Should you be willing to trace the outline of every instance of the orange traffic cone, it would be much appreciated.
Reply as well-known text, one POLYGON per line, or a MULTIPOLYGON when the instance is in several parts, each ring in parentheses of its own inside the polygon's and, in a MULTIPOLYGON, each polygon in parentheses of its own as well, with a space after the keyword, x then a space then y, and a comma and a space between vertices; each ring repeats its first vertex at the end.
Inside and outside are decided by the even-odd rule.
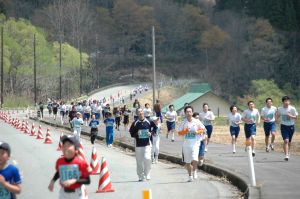
POLYGON ((96 175, 100 173, 100 169, 99 160, 97 156, 97 153, 96 148, 97 147, 93 146, 92 153, 91 157, 90 166, 92 170, 91 175, 96 175))
POLYGON ((79 158, 83 159, 81 160, 86 160, 85 155, 83 149, 83 147, 80 141, 80 147, 78 151, 79 158))
POLYGON ((34 122, 32 125, 31 132, 30 136, 36 136, 35 127, 34 122))
POLYGON ((115 191, 110 180, 110 176, 108 170, 106 160, 103 156, 102 158, 100 174, 100 178, 99 180, 98 191, 97 189, 96 193, 113 192, 115 191))
POLYGON ((26 134, 30 134, 29 125, 27 120, 26 125, 24 132, 26 134))
POLYGON ((46 137, 44 143, 47 144, 52 144, 52 139, 49 128, 47 130, 46 137))
POLYGON ((40 124, 39 127, 38 133, 36 139, 44 139, 41 126, 40 124))
POLYGON ((63 133, 61 133, 58 146, 57 151, 61 151, 62 149, 62 144, 61 139, 63 135, 63 133))

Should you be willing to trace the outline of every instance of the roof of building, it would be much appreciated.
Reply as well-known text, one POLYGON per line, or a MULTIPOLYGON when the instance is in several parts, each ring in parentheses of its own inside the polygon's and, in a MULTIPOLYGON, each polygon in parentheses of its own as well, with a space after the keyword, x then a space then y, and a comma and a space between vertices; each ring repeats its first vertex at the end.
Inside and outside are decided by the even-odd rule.
MULTIPOLYGON (((178 98, 172 102, 172 103, 177 111, 181 110, 184 106, 185 103, 190 103, 194 101, 205 94, 213 90, 210 84, 206 83, 193 83, 191 86, 190 90, 184 95, 178 98)), ((163 108, 163 112, 165 112, 170 104, 169 104, 163 108)))

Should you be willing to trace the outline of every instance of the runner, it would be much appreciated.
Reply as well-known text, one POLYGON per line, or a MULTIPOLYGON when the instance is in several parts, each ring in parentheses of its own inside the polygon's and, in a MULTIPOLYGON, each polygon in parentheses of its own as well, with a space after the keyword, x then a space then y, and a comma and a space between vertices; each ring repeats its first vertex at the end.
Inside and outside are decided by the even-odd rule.
POLYGON ((121 118, 121 112, 120 107, 115 107, 113 112, 115 119, 115 124, 116 124, 115 128, 119 131, 120 131, 119 126, 120 126, 121 118))
POLYGON ((11 150, 10 145, 4 142, 0 142, 0 198, 3 199, 14 199, 16 198, 16 194, 20 194, 21 190, 21 180, 18 168, 17 168, 13 165, 8 163, 11 154, 11 150))
POLYGON ((242 117, 242 121, 245 122, 244 129, 245 133, 246 141, 250 141, 251 139, 252 155, 254 158, 255 156, 255 147, 256 125, 260 123, 260 115, 258 110, 254 108, 255 106, 254 102, 252 101, 250 101, 246 104, 248 105, 248 109, 243 112, 242 117))
POLYGON ((276 123, 275 119, 277 114, 277 109, 275 106, 271 106, 273 105, 273 101, 271 98, 267 98, 266 101, 266 105, 261 111, 261 117, 264 122, 265 141, 266 148, 266 152, 268 152, 271 150, 269 149, 274 150, 274 145, 276 130, 276 123), (270 134, 272 135, 271 142, 270 146, 269 144, 269 140, 270 134))
POLYGON ((131 126, 129 131, 131 135, 131 137, 135 138, 135 149, 137 168, 137 173, 139 180, 140 181, 149 180, 151 179, 150 175, 151 167, 151 147, 152 149, 151 142, 151 124, 144 116, 144 114, 143 109, 139 108, 140 109, 137 109, 138 116, 138 120, 133 122, 131 126))
POLYGON ((83 125, 83 123, 82 116, 80 112, 77 112, 76 115, 76 117, 71 121, 73 128, 74 131, 73 132, 74 135, 78 140, 80 142, 81 129, 81 125, 83 125))
POLYGON ((239 135, 240 131, 240 126, 239 126, 242 122, 242 116, 237 112, 238 110, 236 106, 234 105, 233 104, 230 108, 230 112, 228 116, 228 120, 230 127, 230 132, 232 139, 232 151, 234 155, 236 152, 236 145, 237 139, 239 135))
POLYGON ((177 114, 175 110, 174 109, 174 105, 169 105, 169 110, 165 115, 167 127, 167 131, 168 131, 166 136, 167 140, 168 138, 169 133, 172 133, 172 137, 171 141, 174 142, 175 140, 175 124, 177 120, 177 114))
POLYGON ((41 102, 39 102, 39 107, 41 118, 42 120, 43 118, 44 114, 43 116, 44 104, 41 102))
POLYGON ((99 119, 99 116, 97 111, 98 107, 97 101, 95 100, 93 100, 93 103, 91 105, 91 109, 92 115, 95 115, 96 119, 99 119))
POLYGON ((112 117, 112 113, 110 112, 108 112, 106 113, 107 117, 104 121, 104 123, 106 126, 106 143, 109 148, 111 148, 113 143, 114 137, 114 125, 115 121, 112 117))
POLYGON ((298 113, 295 107, 291 106, 290 103, 290 99, 288 96, 284 96, 282 99, 283 106, 279 108, 278 109, 278 119, 280 116, 281 122, 280 121, 281 127, 281 132, 283 140, 284 140, 283 147, 285 155, 285 156, 284 160, 288 161, 290 157, 290 151, 292 139, 293 135, 295 131, 295 126, 294 128, 295 121, 298 117, 298 113))
POLYGON ((60 179, 61 188, 59 192, 59 199, 81 199, 86 198, 86 191, 82 189, 85 184, 89 185, 91 181, 90 176, 89 166, 85 160, 83 160, 77 156, 80 145, 79 141, 73 136, 68 136, 64 135, 61 140, 63 144, 63 157, 60 157, 56 162, 55 170, 56 171, 47 188, 53 193, 55 183, 57 179, 60 179))
POLYGON ((144 115, 147 120, 150 121, 150 119, 152 111, 150 107, 150 105, 151 104, 147 103, 145 105, 144 111, 144 115))
POLYGON ((180 125, 178 129, 178 133, 180 136, 184 136, 184 140, 182 149, 183 155, 183 162, 185 162, 189 177, 187 182, 192 182, 193 180, 198 178, 197 171, 197 165, 199 149, 200 143, 204 137, 204 132, 206 132, 205 126, 198 120, 192 117, 193 115, 193 107, 191 106, 186 106, 184 110, 186 115, 186 119, 183 120, 180 125))
POLYGON ((154 124, 153 125, 152 123, 153 127, 151 131, 152 135, 152 154, 151 158, 152 160, 152 164, 157 164, 158 162, 159 152, 160 136, 161 128, 161 124, 159 118, 153 115, 152 120, 154 124))
POLYGON ((163 122, 163 118, 161 110, 161 107, 160 100, 156 100, 156 103, 153 108, 154 108, 154 112, 156 113, 156 117, 159 117, 162 124, 163 122))
POLYGON ((208 150, 208 145, 210 141, 211 135, 212 137, 213 128, 212 121, 214 121, 215 117, 212 111, 209 110, 209 107, 207 103, 204 103, 203 106, 203 110, 200 114, 200 121, 204 124, 207 131, 208 138, 206 139, 205 148, 205 152, 209 151, 208 150))
POLYGON ((125 130, 126 131, 127 131, 129 123, 129 120, 130 110, 129 110, 127 105, 124 105, 123 110, 123 114, 122 112, 123 116, 123 122, 125 130))
POLYGON ((131 110, 132 115, 134 119, 134 121, 137 121, 138 119, 137 109, 139 109, 138 104, 135 104, 135 108, 134 106, 131 110))
POLYGON ((60 117, 61 123, 63 126, 64 122, 64 117, 66 113, 66 106, 62 100, 59 107, 60 111, 60 117))
POLYGON ((57 115, 59 105, 56 101, 55 99, 52 105, 53 111, 53 117, 55 121, 57 117, 57 115))
POLYGON ((92 115, 92 119, 89 124, 89 125, 91 128, 91 142, 93 146, 96 138, 97 138, 99 125, 99 120, 96 119, 95 115, 92 115))
POLYGON ((83 120, 85 121, 85 125, 88 126, 88 122, 91 116, 91 108, 88 103, 86 103, 83 108, 84 110, 84 115, 83 120))
MULTIPOLYGON (((205 148, 205 137, 204 135, 203 139, 200 144, 198 158, 198 166, 200 166, 200 167, 204 164, 205 148)), ((193 118, 194 118, 200 121, 200 116, 198 112, 194 112, 193 114, 193 118)), ((186 118, 185 116, 184 119, 186 118)), ((184 112, 184 109, 183 110, 184 112)))
POLYGON ((47 107, 49 115, 49 119, 51 117, 52 113, 52 103, 53 102, 49 101, 47 107))

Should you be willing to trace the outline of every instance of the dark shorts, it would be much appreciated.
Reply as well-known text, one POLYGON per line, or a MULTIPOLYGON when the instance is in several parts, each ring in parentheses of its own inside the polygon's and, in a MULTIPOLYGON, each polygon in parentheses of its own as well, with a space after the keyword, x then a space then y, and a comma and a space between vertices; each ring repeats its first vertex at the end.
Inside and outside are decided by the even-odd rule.
POLYGON ((167 126, 167 130, 170 131, 175 129, 175 122, 170 122, 168 121, 166 122, 167 126))
POLYGON ((230 126, 230 132, 231 136, 236 136, 234 137, 238 138, 240 131, 240 127, 239 126, 237 127, 230 126))
POLYGON ((58 110, 57 108, 53 108, 53 114, 56 115, 58 110))
POLYGON ((129 116, 124 116, 123 120, 123 124, 128 124, 129 122, 129 116))
POLYGON ((95 119, 99 120, 100 118, 100 113, 94 113, 95 117, 95 119))
POLYGON ((83 120, 87 119, 87 121, 90 117, 90 113, 84 113, 83 118, 83 120))
POLYGON ((64 111, 60 111, 60 114, 63 118, 65 116, 65 112, 64 111))
POLYGON ((212 125, 209 125, 205 126, 205 127, 207 131, 208 138, 211 138, 212 133, 213 129, 213 126, 212 125))
POLYGON ((121 119, 121 117, 116 117, 115 119, 115 123, 118 125, 120 125, 121 119))
POLYGON ((292 138, 295 130, 294 125, 289 126, 281 124, 281 132, 283 140, 287 140, 288 139, 290 143, 292 140, 292 138))
POLYGON ((264 131, 266 136, 269 136, 271 132, 276 132, 276 123, 274 122, 264 122, 264 131))
POLYGON ((244 128, 246 139, 249 139, 252 135, 256 135, 256 124, 246 124, 245 123, 244 128))

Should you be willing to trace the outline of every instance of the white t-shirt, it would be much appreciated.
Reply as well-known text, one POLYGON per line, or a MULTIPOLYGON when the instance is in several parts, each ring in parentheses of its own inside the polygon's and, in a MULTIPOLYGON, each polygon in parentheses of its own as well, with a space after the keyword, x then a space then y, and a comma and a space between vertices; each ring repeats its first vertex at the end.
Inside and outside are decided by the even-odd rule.
POLYGON ((263 109, 262 107, 261 114, 261 116, 265 118, 263 119, 269 119, 269 121, 264 121, 267 122, 275 122, 275 115, 277 111, 277 108, 275 106, 271 106, 269 109, 266 105, 263 109))
POLYGON ((85 105, 84 112, 85 113, 90 113, 91 112, 91 108, 88 104, 86 107, 85 105))
POLYGON ((97 104, 93 103, 91 106, 92 112, 95 113, 97 112, 98 106, 97 104))
POLYGON ((133 115, 133 116, 137 116, 137 108, 132 108, 131 111, 133 115))
POLYGON ((151 108, 144 108, 144 116, 146 117, 150 117, 151 116, 151 112, 152 112, 151 108))
POLYGON ((236 114, 229 113, 228 118, 230 126, 234 127, 238 127, 240 125, 235 123, 237 123, 240 122, 242 117, 241 117, 240 113, 234 113, 236 114))
POLYGON ((279 107, 278 110, 278 116, 280 116, 281 120, 281 124, 288 126, 291 126, 295 124, 294 119, 289 118, 287 117, 287 113, 291 114, 293 116, 298 116, 298 113, 294 106, 288 106, 288 108, 279 107))
POLYGON ((251 119, 251 121, 249 122, 245 122, 248 124, 255 124, 260 116, 259 112, 258 110, 254 108, 252 111, 248 109, 243 112, 242 117, 242 118, 247 119, 251 119))
POLYGON ((62 105, 60 105, 60 111, 62 112, 66 112, 66 105, 64 104, 62 105))
POLYGON ((212 111, 208 111, 206 112, 202 112, 199 114, 200 120, 205 126, 210 125, 212 125, 212 121, 213 119, 214 121, 215 117, 212 111))
POLYGON ((83 123, 83 122, 82 118, 79 118, 75 117, 72 121, 73 126, 74 130, 82 131, 81 130, 81 126, 83 123))
POLYGON ((189 131, 185 136, 184 134, 184 139, 183 146, 192 146, 190 147, 196 146, 200 146, 200 143, 203 139, 203 134, 199 135, 200 134, 195 134, 195 132, 201 129, 204 129, 205 133, 206 131, 205 126, 202 124, 200 120, 194 118, 193 117, 191 122, 190 122, 186 119, 183 120, 180 125, 178 129, 178 131, 181 131, 187 128, 189 129, 189 131))
POLYGON ((176 121, 177 113, 176 111, 171 111, 173 112, 169 111, 166 113, 166 120, 169 122, 175 122, 176 121))

